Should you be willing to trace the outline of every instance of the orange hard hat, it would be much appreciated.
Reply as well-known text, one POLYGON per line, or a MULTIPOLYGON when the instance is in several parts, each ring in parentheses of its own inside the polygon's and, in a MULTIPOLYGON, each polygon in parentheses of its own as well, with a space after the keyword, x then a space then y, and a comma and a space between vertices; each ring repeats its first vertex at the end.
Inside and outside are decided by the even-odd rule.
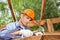
POLYGON ((33 20, 34 18, 34 10, 30 9, 27 9, 23 11, 22 10, 21 15, 22 13, 27 15, 28 16, 33 20))

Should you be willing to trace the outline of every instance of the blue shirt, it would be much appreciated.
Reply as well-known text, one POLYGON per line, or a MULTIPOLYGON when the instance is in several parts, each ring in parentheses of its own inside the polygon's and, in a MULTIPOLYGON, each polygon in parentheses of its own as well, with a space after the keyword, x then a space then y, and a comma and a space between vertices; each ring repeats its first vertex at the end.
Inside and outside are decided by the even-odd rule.
MULTIPOLYGON (((14 35, 10 34, 15 31, 23 29, 19 24, 17 20, 16 22, 10 23, 6 25, 6 27, 1 30, 0 31, 0 37, 3 38, 14 38, 22 35, 20 34, 14 35)), ((27 25, 26 27, 25 25, 24 29, 28 29, 27 25)))

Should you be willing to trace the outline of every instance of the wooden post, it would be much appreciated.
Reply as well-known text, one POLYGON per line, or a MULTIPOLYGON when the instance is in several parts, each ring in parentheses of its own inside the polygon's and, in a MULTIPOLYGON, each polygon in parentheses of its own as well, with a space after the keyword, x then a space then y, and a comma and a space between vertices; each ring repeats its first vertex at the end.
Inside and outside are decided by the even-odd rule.
POLYGON ((11 0, 8 0, 9 7, 13 18, 14 20, 15 22, 16 20, 16 15, 15 17, 14 13, 11 0))
POLYGON ((41 10, 41 14, 40 18, 41 20, 44 19, 44 15, 46 4, 46 0, 42 0, 42 5, 41 10))
POLYGON ((47 19, 47 26, 48 32, 54 32, 53 25, 52 21, 49 19, 47 19))

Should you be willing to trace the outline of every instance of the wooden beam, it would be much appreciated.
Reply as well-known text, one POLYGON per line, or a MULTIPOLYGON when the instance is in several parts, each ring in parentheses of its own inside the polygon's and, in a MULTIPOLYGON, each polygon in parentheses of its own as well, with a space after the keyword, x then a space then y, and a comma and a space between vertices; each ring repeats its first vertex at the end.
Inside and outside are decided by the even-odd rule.
POLYGON ((1 25, 0 28, 1 31, 4 27, 5 28, 6 25, 1 25))
POLYGON ((53 25, 52 21, 49 19, 47 19, 47 26, 48 32, 54 32, 53 25))
POLYGON ((44 35, 60 35, 60 32, 45 32, 44 35))
POLYGON ((41 20, 44 19, 44 15, 46 4, 46 0, 42 0, 42 3, 41 14, 40 18, 41 20))
POLYGON ((42 36, 43 35, 38 35, 40 36, 34 36, 23 38, 15 38, 11 40, 41 40, 42 36))
POLYGON ((60 33, 54 33, 56 32, 52 33, 45 33, 45 34, 42 39, 45 40, 60 40, 60 33))
POLYGON ((58 18, 51 18, 51 20, 53 24, 56 23, 60 23, 60 17, 58 18))
POLYGON ((9 7, 13 18, 14 20, 15 22, 16 20, 16 15, 15 17, 14 13, 11 0, 7 0, 8 2, 9 7))
POLYGON ((46 22, 46 20, 36 20, 33 22, 29 22, 28 25, 30 27, 35 26, 44 25, 46 22))

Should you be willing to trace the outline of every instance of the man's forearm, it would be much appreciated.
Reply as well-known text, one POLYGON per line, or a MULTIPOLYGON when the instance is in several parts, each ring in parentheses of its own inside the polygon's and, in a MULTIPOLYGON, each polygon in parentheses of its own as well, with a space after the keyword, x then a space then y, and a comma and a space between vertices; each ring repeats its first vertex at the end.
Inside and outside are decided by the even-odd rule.
POLYGON ((20 34, 20 30, 18 31, 16 31, 10 34, 20 34))

